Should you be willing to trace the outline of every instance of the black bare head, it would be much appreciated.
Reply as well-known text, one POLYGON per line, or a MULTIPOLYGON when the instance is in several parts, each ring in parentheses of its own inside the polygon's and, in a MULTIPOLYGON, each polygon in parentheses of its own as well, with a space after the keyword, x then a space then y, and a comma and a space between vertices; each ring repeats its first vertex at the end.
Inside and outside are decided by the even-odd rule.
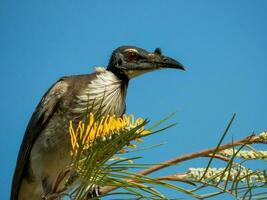
POLYGON ((185 70, 182 64, 175 60, 169 57, 163 55, 160 49, 156 48, 154 52, 149 52, 141 48, 133 46, 121 46, 113 51, 107 70, 112 72, 121 79, 125 79, 128 80, 132 78, 142 74, 160 69, 167 68, 173 68, 181 70, 185 70))

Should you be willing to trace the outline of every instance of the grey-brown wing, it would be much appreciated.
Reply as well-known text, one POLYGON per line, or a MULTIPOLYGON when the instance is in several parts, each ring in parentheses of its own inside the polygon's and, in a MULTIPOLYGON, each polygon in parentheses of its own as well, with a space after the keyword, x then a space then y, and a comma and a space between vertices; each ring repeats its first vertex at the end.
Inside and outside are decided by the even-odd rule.
POLYGON ((34 143, 39 134, 45 127, 51 117, 55 111, 60 100, 67 90, 68 84, 64 80, 60 80, 54 84, 46 93, 43 97, 41 101, 38 105, 32 116, 27 128, 22 142, 17 160, 15 171, 13 177, 11 193, 11 200, 17 200, 20 187, 23 176, 27 173, 27 166, 31 150, 34 143))

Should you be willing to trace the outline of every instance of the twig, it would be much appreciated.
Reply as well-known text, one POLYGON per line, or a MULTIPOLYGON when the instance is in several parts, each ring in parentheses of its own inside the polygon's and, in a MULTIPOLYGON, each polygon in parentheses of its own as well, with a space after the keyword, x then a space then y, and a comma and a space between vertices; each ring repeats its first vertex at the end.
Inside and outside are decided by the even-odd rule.
MULTIPOLYGON (((163 180, 170 181, 178 181, 190 184, 195 186, 195 184, 191 181, 188 180, 186 176, 187 176, 186 173, 179 173, 181 174, 176 174, 165 176, 157 177, 153 179, 161 181, 163 180)), ((128 180, 128 182, 139 183, 144 183, 147 181, 143 180, 145 181, 140 180, 132 179, 130 180, 128 180)))
POLYGON ((160 180, 174 181, 178 181, 190 184, 191 185, 196 186, 194 185, 196 184, 191 181, 187 180, 187 176, 186 178, 187 175, 184 173, 182 173, 180 174, 169 175, 167 176, 158 177, 155 179, 160 180))
POLYGON ((216 154, 213 156, 213 154, 209 154, 202 157, 212 157, 212 156, 215 158, 220 159, 224 161, 228 162, 230 159, 225 156, 217 154, 216 154))
MULTIPOLYGON (((169 160, 157 165, 151 167, 141 171, 137 174, 143 175, 146 175, 162 169, 178 163, 193 159, 199 157, 208 156, 216 150, 216 146, 215 148, 206 149, 201 151, 188 154, 169 160)), ((236 146, 249 144, 260 143, 264 143, 267 141, 263 141, 258 135, 253 134, 249 136, 240 140, 234 141, 220 146, 217 150, 219 151, 227 149, 236 146)), ((100 189, 100 194, 105 194, 110 192, 118 188, 119 187, 113 186, 105 186, 100 189)), ((126 181, 133 182, 133 181, 134 180, 130 179, 126 181)))
POLYGON ((155 179, 162 180, 177 181, 185 180, 186 176, 186 174, 184 173, 180 174, 177 174, 165 176, 158 177, 155 179))

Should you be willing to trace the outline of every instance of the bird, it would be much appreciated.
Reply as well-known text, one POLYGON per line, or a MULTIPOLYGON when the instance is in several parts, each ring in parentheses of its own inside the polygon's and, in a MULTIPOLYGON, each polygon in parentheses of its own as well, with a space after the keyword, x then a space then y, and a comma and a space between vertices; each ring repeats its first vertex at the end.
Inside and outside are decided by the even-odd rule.
POLYGON ((68 134, 68 125, 69 120, 79 120, 87 111, 88 105, 92 107, 92 112, 101 115, 109 115, 122 116, 126 110, 126 98, 128 85, 130 80, 145 73, 168 68, 172 68, 180 70, 185 70, 185 68, 181 63, 174 59, 163 55, 161 49, 157 48, 150 52, 142 48, 134 46, 120 46, 112 52, 107 68, 97 67, 94 73, 88 74, 66 76, 59 79, 49 88, 40 101, 32 115, 25 132, 19 152, 13 177, 10 200, 39 200, 49 193, 58 175, 70 163, 70 140, 68 134))

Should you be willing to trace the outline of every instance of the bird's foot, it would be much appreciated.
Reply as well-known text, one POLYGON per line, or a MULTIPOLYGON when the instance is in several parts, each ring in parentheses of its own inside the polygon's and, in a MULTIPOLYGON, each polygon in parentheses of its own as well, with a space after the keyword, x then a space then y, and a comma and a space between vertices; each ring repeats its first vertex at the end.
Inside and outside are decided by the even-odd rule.
POLYGON ((61 194, 56 193, 52 193, 50 194, 42 195, 42 200, 60 200, 62 196, 61 194))

